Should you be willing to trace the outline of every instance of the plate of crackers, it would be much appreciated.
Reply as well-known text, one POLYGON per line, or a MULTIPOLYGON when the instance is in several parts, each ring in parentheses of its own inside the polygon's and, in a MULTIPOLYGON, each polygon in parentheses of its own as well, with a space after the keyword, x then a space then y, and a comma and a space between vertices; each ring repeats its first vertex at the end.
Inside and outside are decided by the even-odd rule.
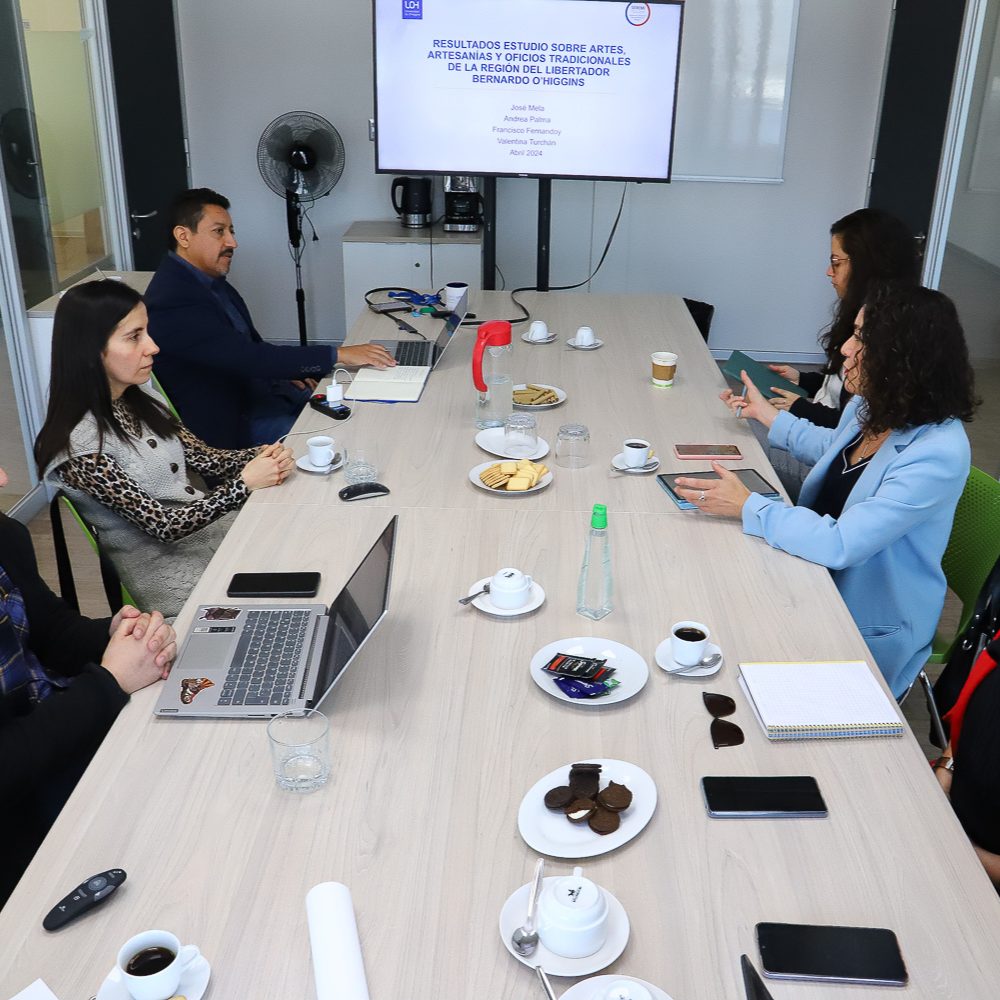
POLYGON ((489 492, 504 495, 520 495, 537 492, 547 487, 552 481, 553 475, 544 464, 524 459, 524 460, 482 463, 469 471, 469 479, 476 486, 489 492))
POLYGON ((526 383, 513 386, 513 404, 515 408, 526 410, 544 410, 554 408, 566 401, 567 393, 557 386, 540 383, 526 383))

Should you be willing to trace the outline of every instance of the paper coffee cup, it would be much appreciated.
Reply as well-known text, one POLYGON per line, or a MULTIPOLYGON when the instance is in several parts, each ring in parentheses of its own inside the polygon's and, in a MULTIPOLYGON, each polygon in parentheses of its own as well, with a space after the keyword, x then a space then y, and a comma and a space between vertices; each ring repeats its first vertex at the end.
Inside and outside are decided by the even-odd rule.
POLYGON ((461 282, 450 282, 445 285, 443 292, 445 309, 453 310, 457 307, 461 300, 468 290, 468 284, 461 282))
POLYGON ((659 386, 668 386, 672 385, 676 370, 678 356, 670 352, 656 352, 651 355, 652 369, 652 383, 659 386))

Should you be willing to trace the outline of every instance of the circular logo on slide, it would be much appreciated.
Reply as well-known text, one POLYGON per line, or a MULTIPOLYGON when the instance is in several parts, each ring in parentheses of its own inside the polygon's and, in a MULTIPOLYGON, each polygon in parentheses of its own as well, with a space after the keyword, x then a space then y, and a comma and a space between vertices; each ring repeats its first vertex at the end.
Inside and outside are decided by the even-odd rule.
POLYGON ((626 18, 631 25, 636 26, 642 26, 651 18, 651 11, 650 4, 634 2, 626 4, 626 18))

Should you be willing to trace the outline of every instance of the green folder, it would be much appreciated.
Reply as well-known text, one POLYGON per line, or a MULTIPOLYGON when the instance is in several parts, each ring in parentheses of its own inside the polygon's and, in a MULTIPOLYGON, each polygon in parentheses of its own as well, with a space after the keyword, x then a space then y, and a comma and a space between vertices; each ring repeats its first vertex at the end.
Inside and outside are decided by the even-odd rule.
POLYGON ((792 392, 802 397, 808 397, 808 391, 772 371, 764 363, 757 361, 740 351, 734 351, 721 367, 724 374, 742 384, 740 372, 744 370, 757 388, 766 398, 772 397, 771 387, 775 387, 792 392))

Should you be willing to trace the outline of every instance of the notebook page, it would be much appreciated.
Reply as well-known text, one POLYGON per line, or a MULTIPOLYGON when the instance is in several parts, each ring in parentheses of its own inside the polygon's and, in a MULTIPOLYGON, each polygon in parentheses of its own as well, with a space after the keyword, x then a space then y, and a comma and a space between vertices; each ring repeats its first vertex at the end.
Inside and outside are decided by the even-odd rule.
POLYGON ((767 728, 786 727, 800 729, 831 727, 900 725, 897 709, 882 690, 865 661, 834 661, 829 662, 761 662, 740 664, 740 672, 759 716, 767 728))

